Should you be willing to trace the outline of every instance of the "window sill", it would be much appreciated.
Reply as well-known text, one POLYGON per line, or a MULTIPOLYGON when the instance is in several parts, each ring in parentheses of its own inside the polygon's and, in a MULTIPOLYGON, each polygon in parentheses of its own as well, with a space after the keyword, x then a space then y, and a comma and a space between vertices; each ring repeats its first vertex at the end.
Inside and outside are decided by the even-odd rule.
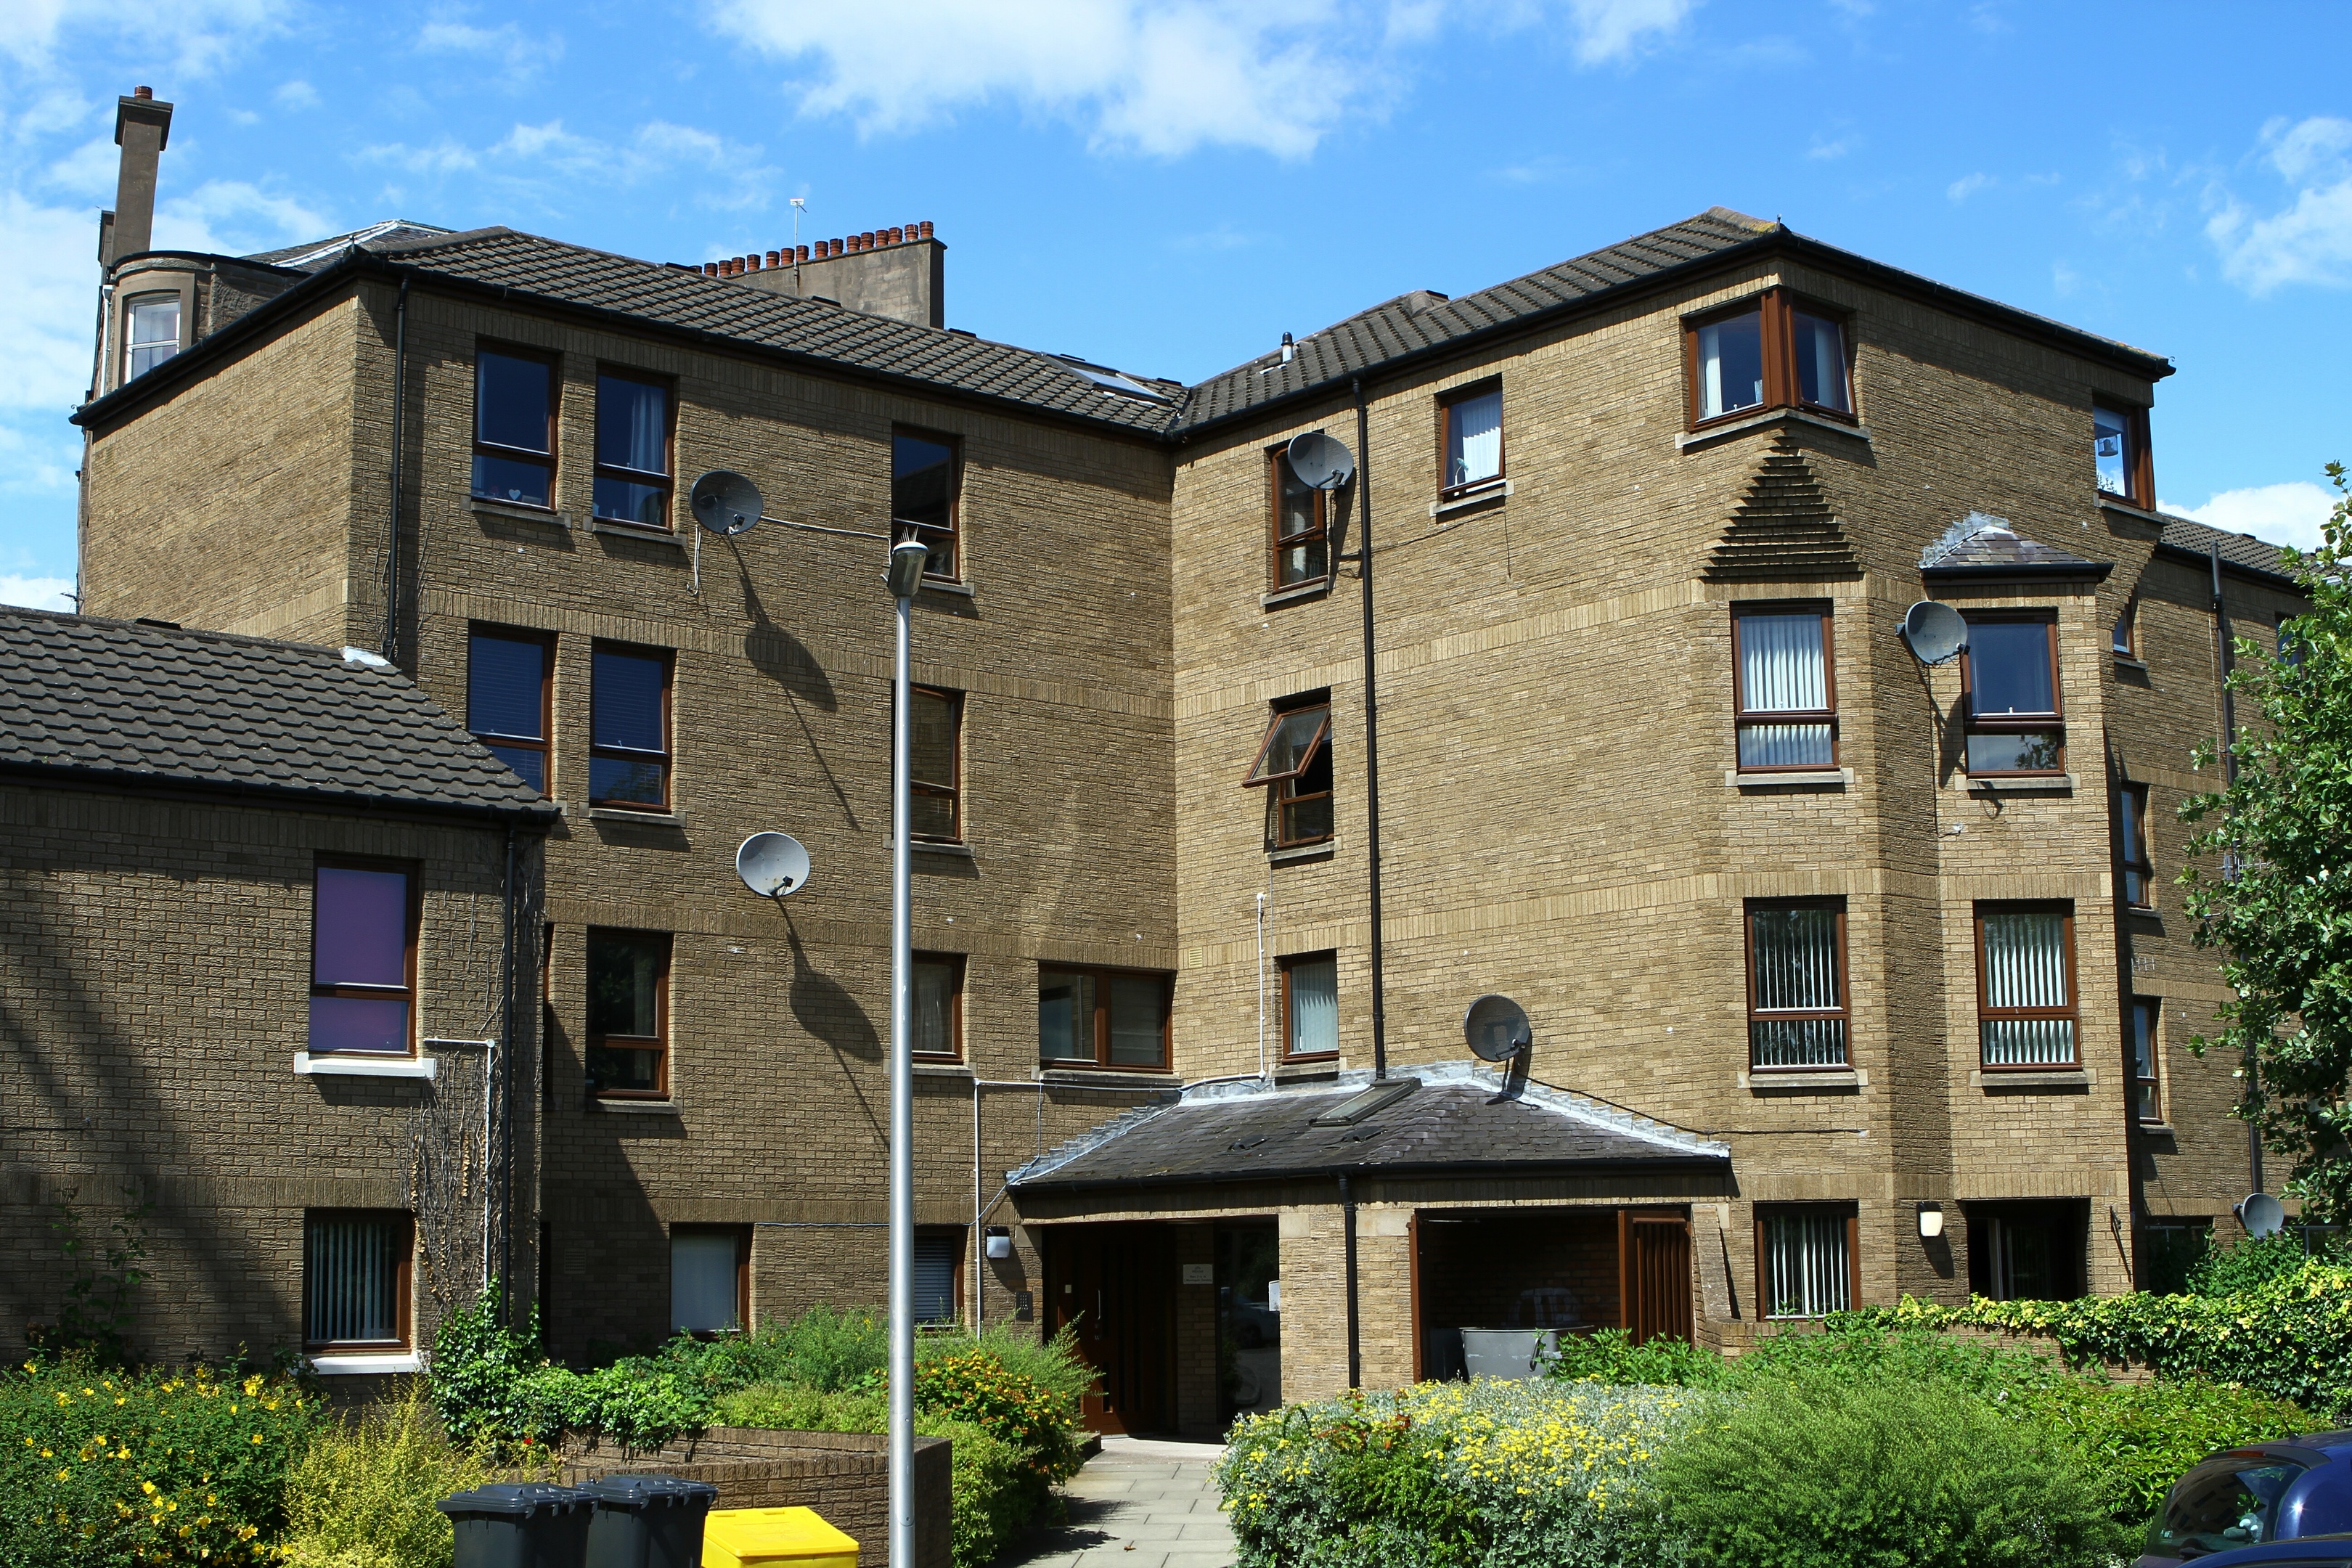
POLYGON ((969 1064, 941 1060, 932 1061, 918 1060, 909 1064, 914 1076, 966 1080, 971 1080, 976 1076, 974 1070, 969 1064))
POLYGON ((1790 421, 1833 432, 1871 444, 1874 437, 1866 426, 1841 421, 1801 409, 1783 407, 1732 419, 1678 436, 1676 444, 1679 450, 1687 452, 1705 448, 1790 421))
POLYGON ((1335 843, 1328 840, 1317 843, 1267 849, 1265 853, 1268 865, 1280 865, 1313 862, 1330 858, 1335 852, 1335 843))
POLYGON ((1757 1094, 1786 1093, 1805 1094, 1848 1092, 1868 1087, 1868 1073, 1850 1066, 1837 1067, 1742 1069, 1738 1075, 1738 1087, 1757 1094))
POLYGON ((2142 1121, 2134 1122, 2135 1129, 2143 1134, 2169 1138, 2176 1136, 2176 1131, 2172 1125, 2164 1121, 2142 1121))
POLYGON ((683 826, 682 816, 675 811, 637 810, 624 807, 591 805, 586 813, 591 820, 635 824, 639 826, 675 827, 683 826))
POLYGON ((2160 527, 2167 521, 2161 514, 2129 500, 2099 490, 2096 494, 2096 503, 2102 510, 2113 511, 2135 521, 2160 527))
POLYGON ((531 522, 569 531, 573 526, 567 515, 556 510, 496 500, 477 496, 468 498, 470 510, 478 515, 495 516, 501 519, 531 522))
POLYGON ((591 1094, 588 1100, 589 1106, 599 1114, 651 1115, 676 1116, 682 1114, 681 1105, 675 1099, 655 1100, 626 1099, 591 1094))
POLYGON ((590 532, 631 538, 665 544, 683 549, 686 542, 674 531, 622 522, 591 516, 586 526, 590 532))
POLYGON ((315 1053, 297 1051, 294 1060, 294 1072, 299 1075, 404 1079, 431 1080, 437 1077, 437 1061, 430 1056, 391 1056, 373 1057, 352 1053, 315 1053))
POLYGON ((1097 1066, 1043 1066, 1039 1072, 1039 1082, 1050 1087, 1118 1089, 1138 1090, 1147 1089, 1173 1092, 1181 1089, 1181 1080, 1169 1070, 1153 1068, 1115 1068, 1097 1066))
POLYGON ((1327 577, 1298 584, 1261 595, 1261 607, 1268 609, 1325 597, 1330 593, 1333 578, 1327 577))
POLYGON ((2113 656, 2114 666, 2118 671, 2128 670, 2146 676, 2149 671, 2149 667, 2145 660, 2127 655, 2117 653, 2113 656))
POLYGON ((936 580, 927 578, 920 582, 919 592, 944 594, 969 598, 976 597, 975 589, 971 584, 963 581, 936 580))
POLYGON ((2028 794, 2074 794, 2077 781, 2071 773, 2033 776, 1966 777, 1964 788, 1972 792, 1979 791, 1990 795, 2028 794))
POLYGON ((1431 502, 1427 514, 1433 519, 1440 519, 1474 510, 1500 501, 1515 492, 1512 481, 1507 479, 1487 485, 1478 489, 1431 502))
POLYGON ((1275 1065, 1271 1070, 1275 1081, 1279 1084, 1327 1081, 1336 1082, 1346 1064, 1335 1054, 1318 1058, 1287 1058, 1275 1065))
POLYGON ((974 851, 969 843, 918 839, 909 837, 909 847, 915 852, 949 856, 970 859, 974 858, 974 851))
POLYGON ((324 1376, 412 1373, 424 1370, 423 1357, 415 1351, 383 1352, 322 1352, 308 1356, 309 1364, 318 1373, 324 1376))
POLYGON ((2049 1089, 2084 1092, 2096 1086, 2099 1077, 2095 1070, 2078 1067, 2068 1068, 2027 1069, 1971 1069, 1970 1086, 1986 1091, 2049 1089))
POLYGON ((1842 790, 1853 786, 1854 774, 1850 767, 1823 770, 1773 772, 1727 770, 1724 780, 1727 786, 1747 789, 1804 786, 1818 787, 1828 786, 1842 790))

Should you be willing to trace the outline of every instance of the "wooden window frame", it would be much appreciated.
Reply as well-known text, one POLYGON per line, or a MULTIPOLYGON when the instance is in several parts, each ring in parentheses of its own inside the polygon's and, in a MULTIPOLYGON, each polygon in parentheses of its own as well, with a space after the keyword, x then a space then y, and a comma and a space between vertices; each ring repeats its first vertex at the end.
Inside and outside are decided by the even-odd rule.
POLYGON ((657 388, 665 394, 664 459, 668 472, 658 475, 604 463, 599 450, 600 434, 592 434, 592 478, 589 512, 599 523, 630 529, 647 534, 676 535, 677 398, 675 379, 630 368, 599 363, 595 372, 597 382, 593 417, 600 421, 603 384, 608 378, 657 388), (667 521, 658 527, 601 513, 595 508, 593 480, 602 477, 656 488, 650 482, 657 479, 666 498, 663 512, 667 521))
POLYGON ((1974 613, 1965 616, 1967 624, 2041 624, 2045 629, 2045 652, 2048 659, 2053 708, 2049 712, 1979 719, 1975 710, 1974 650, 1964 644, 1960 656, 1965 709, 1961 759, 1964 772, 1971 778, 2051 778, 2063 775, 2067 767, 2067 743, 2062 662, 2055 609, 2019 609, 1974 613), (1976 770, 1969 765, 1968 739, 1979 733, 2026 733, 2056 731, 2059 752, 2053 767, 2035 770, 1976 770))
POLYGON ((1502 375, 1496 374, 1448 389, 1435 397, 1435 432, 1439 501, 1444 502, 1470 498, 1501 487, 1507 481, 1507 404, 1499 398, 1504 390, 1502 375), (1503 410, 1497 420, 1497 467, 1495 475, 1456 485, 1447 482, 1445 466, 1454 410, 1459 404, 1491 394, 1498 395, 1498 405, 1503 410))
POLYGON ((479 338, 475 344, 473 405, 469 420, 470 455, 544 465, 548 470, 548 499, 544 507, 480 494, 472 489, 469 460, 468 497, 492 500, 498 504, 530 506, 533 510, 554 510, 556 506, 562 394, 561 354, 542 348, 479 338), (539 452, 485 441, 481 435, 481 398, 480 355, 485 353, 544 365, 549 377, 546 451, 539 452))
POLYGON ((1696 312, 1682 319, 1686 430, 1696 431, 1781 410, 1797 409, 1817 417, 1860 426, 1859 394, 1855 375, 1854 311, 1799 294, 1783 286, 1772 286, 1732 302, 1696 312), (1759 314, 1759 351, 1762 358, 1763 395, 1761 402, 1714 416, 1701 416, 1699 341, 1700 329, 1751 313, 1759 314), (1843 370, 1851 411, 1801 400, 1794 354, 1793 313, 1797 310, 1839 323, 1843 370))
POLYGON ((2127 491, 2123 493, 2107 490, 2097 484, 2095 453, 2094 483, 2095 496, 2143 510, 2154 510, 2156 504, 2149 434, 2149 408, 2103 395, 2094 395, 2092 403, 2095 413, 2100 410, 2123 416, 2126 437, 2130 447, 2126 467, 2127 491))
POLYGON ((1300 795, 1297 786, 1302 775, 1311 768, 1319 753, 1328 753, 1334 739, 1330 693, 1327 689, 1280 699, 1269 704, 1267 721, 1243 786, 1268 790, 1269 824, 1265 839, 1270 849, 1278 850, 1331 843, 1336 837, 1336 808, 1329 831, 1318 836, 1292 837, 1286 836, 1286 805, 1316 800, 1336 801, 1336 776, 1331 789, 1300 795), (1319 708, 1325 714, 1316 736, 1301 754, 1299 766, 1284 773, 1260 775, 1259 769, 1283 720, 1292 714, 1319 708))
POLYGON ((1286 1063, 1318 1062, 1336 1059, 1341 1054, 1337 1047, 1326 1051, 1292 1053, 1290 1044, 1294 1032, 1292 984, 1292 972, 1295 965, 1304 963, 1329 961, 1334 964, 1336 978, 1337 951, 1328 949, 1284 955, 1277 958, 1280 979, 1280 1013, 1282 1034, 1281 1060, 1286 1063))
POLYGON ((1086 964, 1040 962, 1038 967, 1040 983, 1045 973, 1083 974, 1096 981, 1093 1015, 1094 1058, 1074 1057, 1046 1058, 1040 1053, 1039 1063, 1043 1069, 1068 1068, 1133 1073, 1168 1074, 1172 1058, 1172 990, 1175 974, 1167 971, 1086 964), (1108 978, 1143 976, 1159 980, 1162 985, 1161 1055, 1156 1064, 1117 1063, 1109 1059, 1110 1047, 1108 991, 1103 982, 1108 978))
POLYGON ((1282 473, 1287 463, 1287 443, 1270 447, 1265 453, 1268 527, 1267 586, 1268 593, 1286 594, 1329 584, 1334 579, 1337 564, 1332 555, 1329 528, 1329 492, 1307 486, 1312 500, 1312 525, 1306 532, 1286 536, 1282 533, 1282 473), (1281 558, 1286 549, 1319 542, 1325 548, 1325 571, 1321 575, 1305 577, 1286 584, 1281 577, 1281 558))
POLYGON ((1735 763, 1739 773, 1750 774, 1818 772, 1843 766, 1835 677, 1834 606, 1819 600, 1776 601, 1733 601, 1731 607, 1735 723, 1735 763), (1784 615, 1814 613, 1821 620, 1826 708, 1816 710, 1751 710, 1748 706, 1741 622, 1750 615, 1784 615), (1827 724, 1830 730, 1831 759, 1827 764, 1771 764, 1752 766, 1739 761, 1738 733, 1757 724, 1827 724))
POLYGON ((909 742, 909 794, 948 800, 952 826, 946 835, 910 832, 910 837, 921 842, 950 844, 964 843, 965 826, 961 807, 963 759, 962 752, 965 695, 963 691, 921 684, 911 684, 910 694, 944 699, 950 705, 953 740, 950 753, 952 777, 945 784, 912 778, 912 745, 909 742))
MULTIPOLYGON (((415 1058, 419 1053, 420 1020, 418 970, 422 905, 421 864, 413 860, 321 853, 313 858, 311 940, 307 973, 310 977, 307 996, 386 1000, 396 994, 407 1004, 407 1039, 404 1053, 315 1051, 319 1055, 340 1055, 378 1059, 415 1058), (404 985, 399 988, 343 984, 320 984, 316 980, 319 924, 319 872, 326 868, 403 874, 407 883, 404 964, 404 985)), ((305 1050, 313 1050, 308 1039, 306 1024, 305 1050)))
POLYGON ((2147 815, 2149 786, 2144 783, 2126 781, 2117 786, 2118 884, 2122 901, 2128 909, 2144 911, 2155 909, 2154 875, 2147 815), (2141 897, 2131 897, 2131 880, 2137 875, 2141 897))
POLYGON ((1853 1310, 1862 1305, 1859 1254, 1858 1205, 1851 1203, 1758 1203, 1753 1213, 1755 1268, 1755 1317, 1758 1321, 1795 1322, 1820 1321, 1818 1318, 1801 1315, 1780 1316, 1773 1311, 1769 1255, 1767 1238, 1769 1221, 1776 1217, 1810 1213, 1842 1214, 1846 1226, 1848 1309, 1853 1310))
POLYGON ((554 705, 553 700, 557 633, 484 622, 468 622, 467 632, 468 732, 486 745, 493 744, 510 750, 535 751, 541 756, 542 793, 552 799, 556 782, 553 735, 554 705), (509 736, 472 727, 471 693, 474 641, 478 637, 538 644, 542 649, 543 658, 541 689, 541 734, 536 739, 509 736))
POLYGON ((676 951, 676 932, 610 926, 591 926, 584 929, 582 957, 584 1010, 583 1063, 585 1068, 592 1053, 600 1049, 624 1049, 652 1053, 656 1058, 655 1089, 614 1089, 596 1084, 590 1090, 592 1099, 663 1101, 672 1099, 672 1037, 671 980, 676 951), (593 1028, 593 998, 584 988, 593 983, 593 960, 591 951, 599 934, 661 938, 661 957, 655 974, 655 1036, 609 1036, 593 1028))
POLYGON ((344 1207, 321 1207, 302 1210, 304 1266, 302 1290, 302 1342, 305 1354, 379 1354, 406 1352, 415 1348, 414 1303, 414 1268, 415 1250, 415 1220, 412 1211, 344 1207), (401 1228, 394 1286, 397 1337, 391 1341, 316 1341, 310 1339, 309 1239, 312 1221, 358 1217, 397 1219, 401 1228))
POLYGON ((961 492, 963 460, 963 438, 959 435, 919 426, 893 424, 890 427, 891 449, 891 481, 895 491, 896 478, 895 457, 897 441, 901 436, 944 445, 951 454, 946 526, 904 522, 897 518, 894 493, 890 531, 894 541, 917 540, 930 544, 929 535, 944 534, 954 570, 944 574, 930 571, 929 556, 926 560, 923 582, 961 584, 967 577, 961 523, 961 492))
POLYGON ((2162 1125, 2164 1121, 2164 1095, 2162 1053, 2162 1031, 2163 1005, 2161 998, 2135 994, 2129 998, 2131 1033, 2126 1038, 2126 1078, 2133 1086, 2133 1116, 2136 1125, 2162 1125), (2140 1076, 2137 1058, 2137 1039, 2140 1016, 2144 1011, 2148 1016, 2149 1074, 2140 1076))
POLYGON ((1844 1068, 1853 1066, 1853 1049, 1846 900, 1843 896, 1744 900, 1742 910, 1743 947, 1746 963, 1746 1009, 1748 1026, 1748 1058, 1750 1073, 1779 1073, 1824 1070, 1821 1066, 1761 1066, 1755 1062, 1754 1026, 1759 1022, 1835 1019, 1843 1026, 1844 1068), (1833 1009, 1759 1010, 1757 1000, 1755 931, 1755 914, 1759 910, 1781 910, 1797 909, 1818 909, 1834 911, 1838 1002, 1833 1009))
POLYGON ((673 812, 676 752, 675 721, 676 650, 596 637, 590 645, 590 805, 593 808, 627 811, 665 816, 673 812), (598 654, 609 652, 631 657, 657 658, 662 666, 662 750, 657 753, 598 744, 595 740, 596 663, 598 654), (635 762, 657 757, 661 768, 662 799, 658 804, 603 798, 593 794, 593 764, 600 757, 635 762))
POLYGON ((737 1324, 733 1331, 689 1331, 692 1338, 708 1343, 730 1332, 748 1336, 752 1331, 751 1274, 753 1226, 703 1223, 674 1223, 668 1226, 667 1239, 673 1246, 671 1269, 675 1270, 674 1243, 681 1236, 730 1236, 736 1243, 735 1279, 737 1324))
POLYGON ((943 963, 950 966, 951 978, 948 1026, 950 1047, 945 1053, 915 1049, 910 1052, 915 1060, 961 1063, 964 1058, 964 992, 969 955, 918 949, 910 954, 914 963, 943 963))
POLYGON ((2080 1071, 2082 1064, 2082 1032, 2074 910, 2072 902, 2062 900, 1977 900, 1972 910, 1979 1032, 1978 1068, 1985 1073, 2080 1071), (1987 914, 2011 912, 2057 913, 2063 917, 2062 933, 2068 1002, 2061 1008, 1992 1008, 1989 1004, 1989 968, 1984 943, 1987 914), (1993 1063, 1984 1060, 1982 1024, 2011 1019, 2056 1019, 2069 1020, 2073 1056, 2070 1061, 2054 1063, 1993 1063))

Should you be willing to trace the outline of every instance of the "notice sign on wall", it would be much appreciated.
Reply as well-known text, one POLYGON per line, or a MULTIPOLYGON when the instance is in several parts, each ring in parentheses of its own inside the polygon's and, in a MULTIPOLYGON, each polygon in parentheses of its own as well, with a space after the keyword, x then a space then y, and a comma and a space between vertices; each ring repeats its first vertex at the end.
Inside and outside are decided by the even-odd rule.
POLYGON ((1181 1265, 1181 1283, 1188 1286, 1198 1285, 1213 1285, 1214 1281, 1213 1263, 1190 1263, 1181 1265))

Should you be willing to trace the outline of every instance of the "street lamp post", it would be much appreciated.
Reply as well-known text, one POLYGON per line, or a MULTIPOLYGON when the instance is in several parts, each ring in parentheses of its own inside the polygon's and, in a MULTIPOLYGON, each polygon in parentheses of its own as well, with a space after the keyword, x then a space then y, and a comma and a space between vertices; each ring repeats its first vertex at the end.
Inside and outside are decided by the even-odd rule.
POLYGON ((911 1023, 910 702, 909 633, 911 603, 919 584, 929 549, 920 542, 904 541, 892 546, 885 584, 895 601, 892 735, 893 858, 890 1053, 888 1275, 888 1568, 914 1568, 915 1510, 913 1483, 914 1317, 911 1023))

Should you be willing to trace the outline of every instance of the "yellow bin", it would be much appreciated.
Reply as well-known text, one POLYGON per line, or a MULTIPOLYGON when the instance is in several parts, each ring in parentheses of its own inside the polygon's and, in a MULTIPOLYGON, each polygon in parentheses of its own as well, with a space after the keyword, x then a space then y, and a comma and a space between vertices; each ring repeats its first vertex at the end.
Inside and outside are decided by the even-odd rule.
POLYGON ((714 1510, 706 1517, 701 1568, 749 1568, 763 1564, 792 1564, 793 1568, 857 1568, 858 1543, 805 1506, 714 1510))

